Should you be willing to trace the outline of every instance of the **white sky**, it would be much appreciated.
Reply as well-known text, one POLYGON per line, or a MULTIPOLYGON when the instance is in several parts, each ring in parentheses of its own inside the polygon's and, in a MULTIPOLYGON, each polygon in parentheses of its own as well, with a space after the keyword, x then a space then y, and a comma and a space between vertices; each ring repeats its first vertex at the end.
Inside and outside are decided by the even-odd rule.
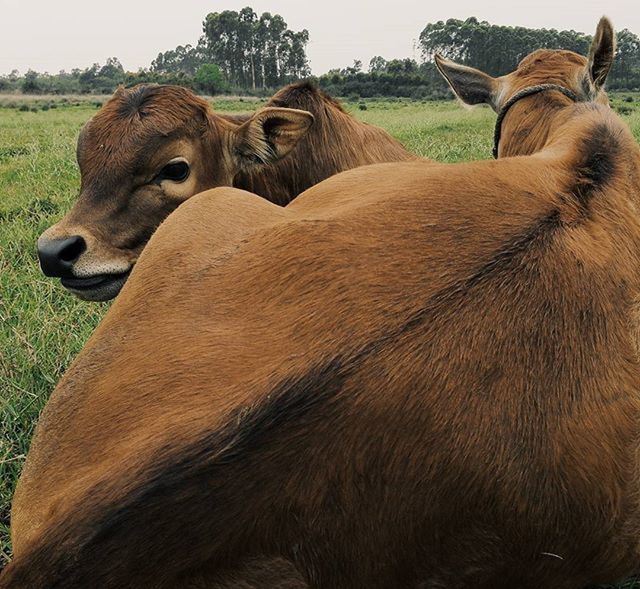
POLYGON ((393 0, 382 3, 362 0, 180 0, 110 0, 98 2, 87 0, 0 0, 0 74, 6 74, 16 67, 22 74, 30 68, 55 73, 61 69, 84 68, 95 62, 104 63, 108 56, 117 56, 127 71, 147 67, 159 52, 190 43, 195 44, 201 34, 201 23, 207 13, 228 9, 238 10, 249 4, 258 14, 267 11, 281 14, 292 30, 309 29, 310 37, 307 54, 314 74, 321 74, 331 68, 350 66, 354 59, 361 59, 365 68, 373 55, 381 55, 388 59, 414 56, 413 44, 426 22, 473 16, 497 24, 566 29, 592 33, 600 16, 606 14, 612 19, 616 29, 627 28, 640 35, 640 0, 484 0, 393 0))

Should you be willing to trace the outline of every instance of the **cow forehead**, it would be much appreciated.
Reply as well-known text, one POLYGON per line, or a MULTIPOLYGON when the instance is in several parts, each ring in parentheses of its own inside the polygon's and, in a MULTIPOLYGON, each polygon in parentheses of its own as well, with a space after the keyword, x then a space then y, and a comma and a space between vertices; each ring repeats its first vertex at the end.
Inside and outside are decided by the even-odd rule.
POLYGON ((556 73, 573 70, 577 67, 585 67, 587 63, 587 58, 572 51, 563 50, 539 49, 524 57, 518 65, 516 72, 521 75, 525 75, 536 72, 552 71, 556 73))
POLYGON ((85 126, 81 131, 78 142, 78 162, 99 160, 103 162, 104 158, 131 159, 139 150, 139 145, 144 149, 153 148, 180 132, 195 135, 201 134, 208 128, 212 126, 213 120, 209 115, 209 105, 202 99, 186 93, 183 88, 161 87, 138 87, 128 90, 119 90, 85 126))
POLYGON ((166 147, 200 140, 203 136, 205 129, 192 123, 171 127, 143 124, 139 121, 118 121, 106 127, 98 120, 92 120, 85 127, 78 138, 77 157, 83 175, 93 175, 108 167, 111 173, 132 173, 162 157, 166 147))

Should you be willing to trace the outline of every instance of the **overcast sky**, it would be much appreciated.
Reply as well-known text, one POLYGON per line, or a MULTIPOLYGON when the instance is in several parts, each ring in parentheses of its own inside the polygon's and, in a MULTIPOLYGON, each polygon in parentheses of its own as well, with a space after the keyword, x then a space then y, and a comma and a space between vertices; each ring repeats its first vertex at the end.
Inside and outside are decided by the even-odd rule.
POLYGON ((89 0, 0 0, 0 74, 6 74, 16 67, 22 74, 30 68, 55 73, 62 69, 85 68, 95 62, 104 63, 108 56, 117 56, 127 71, 149 66, 158 53, 188 43, 195 44, 201 34, 201 23, 207 13, 229 9, 238 10, 249 4, 259 14, 266 11, 281 14, 292 30, 309 29, 308 55, 313 73, 320 74, 331 68, 350 66, 354 59, 361 59, 366 68, 371 57, 378 54, 386 58, 420 57, 413 44, 427 22, 472 16, 497 24, 566 29, 592 33, 600 16, 608 14, 617 29, 627 28, 640 35, 640 0, 502 0, 498 1, 458 0, 388 0, 384 3, 359 0, 173 0, 109 0, 97 3, 89 0))

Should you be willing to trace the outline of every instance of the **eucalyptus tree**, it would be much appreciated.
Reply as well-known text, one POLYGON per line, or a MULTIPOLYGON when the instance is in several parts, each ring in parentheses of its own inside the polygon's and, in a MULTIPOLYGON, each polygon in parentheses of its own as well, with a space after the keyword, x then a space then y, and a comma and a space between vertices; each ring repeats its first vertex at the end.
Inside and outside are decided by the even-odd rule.
MULTIPOLYGON (((492 75, 501 75, 516 68, 520 60, 537 48, 566 49, 582 54, 587 54, 591 40, 590 36, 573 30, 537 29, 515 26, 499 26, 471 17, 465 20, 453 19, 427 24, 422 31, 419 38, 423 58, 430 62, 434 54, 438 53, 452 60, 479 68, 492 75)), ((624 29, 618 33, 616 59, 609 80, 610 87, 634 87, 640 85, 640 40, 636 34, 624 29)))
POLYGON ((309 35, 306 29, 296 32, 289 29, 286 22, 281 15, 266 12, 259 16, 248 6, 238 12, 229 10, 207 14, 203 24, 203 36, 199 45, 204 60, 219 65, 231 84, 246 88, 275 87, 310 74, 306 54, 306 46, 309 40, 309 35))

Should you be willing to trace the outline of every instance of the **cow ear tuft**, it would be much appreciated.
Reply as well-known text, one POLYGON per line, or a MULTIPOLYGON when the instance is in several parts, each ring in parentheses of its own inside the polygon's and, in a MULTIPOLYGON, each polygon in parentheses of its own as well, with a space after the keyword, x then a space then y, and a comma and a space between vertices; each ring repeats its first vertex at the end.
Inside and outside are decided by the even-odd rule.
POLYGON ((437 69, 443 76, 457 97, 466 104, 473 105, 484 103, 490 105, 494 110, 498 109, 497 100, 500 84, 498 80, 477 69, 462 65, 454 62, 436 54, 434 58, 437 69))
POLYGON ((588 59, 587 74, 597 91, 603 87, 614 60, 616 43, 615 34, 611 21, 606 17, 602 17, 598 24, 590 49, 588 59))
POLYGON ((314 119, 313 115, 307 111, 285 108, 265 107, 256 112, 253 116, 236 130, 236 151, 239 167, 243 169, 257 164, 264 165, 272 163, 286 156, 307 132, 313 123, 314 119))

